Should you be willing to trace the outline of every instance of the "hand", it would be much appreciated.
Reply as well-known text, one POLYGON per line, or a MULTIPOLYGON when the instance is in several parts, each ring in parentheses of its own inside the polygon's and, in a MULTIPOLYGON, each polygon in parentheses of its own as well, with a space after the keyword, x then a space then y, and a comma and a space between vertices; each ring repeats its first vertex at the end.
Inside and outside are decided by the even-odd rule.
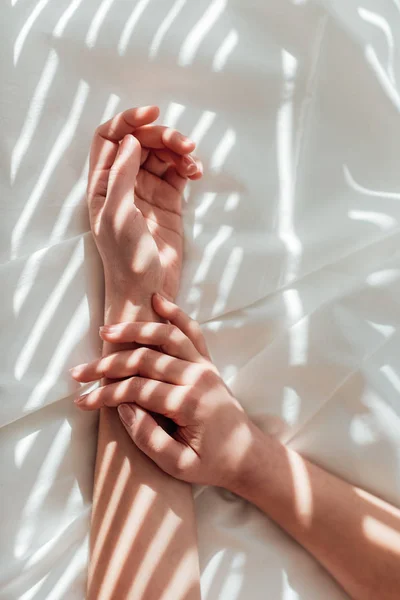
POLYGON ((244 458, 252 443, 255 428, 240 405, 232 396, 211 361, 199 325, 193 321, 175 305, 156 294, 153 298, 153 307, 157 314, 171 323, 125 323, 102 328, 101 333, 103 340, 112 343, 137 343, 160 348, 161 352, 147 347, 115 353, 86 365, 81 365, 72 370, 72 375, 78 382, 89 382, 105 377, 112 379, 126 379, 103 386, 77 400, 77 405, 84 410, 98 409, 104 406, 117 407, 127 432, 138 447, 162 469, 176 478, 195 483, 210 484, 236 490, 242 477, 241 466, 244 458), (171 436, 156 422, 151 413, 157 413, 172 420, 177 428, 171 436))
POLYGON ((107 300, 122 304, 138 294, 145 298, 157 289, 172 299, 178 290, 182 257, 181 197, 188 178, 195 179, 201 177, 201 167, 189 155, 196 145, 174 130, 165 127, 149 125, 158 117, 159 111, 155 106, 127 110, 99 127, 92 143, 88 189, 88 203, 92 230, 104 267, 107 300))

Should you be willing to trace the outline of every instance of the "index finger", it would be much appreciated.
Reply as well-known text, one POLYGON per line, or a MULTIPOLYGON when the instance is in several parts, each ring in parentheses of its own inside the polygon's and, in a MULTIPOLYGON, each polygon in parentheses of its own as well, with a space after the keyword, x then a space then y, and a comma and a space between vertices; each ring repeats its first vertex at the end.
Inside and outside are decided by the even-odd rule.
POLYGON ((204 357, 210 360, 210 356, 207 347, 204 336, 200 327, 199 323, 190 318, 186 313, 175 304, 159 294, 155 293, 152 298, 153 307, 158 315, 166 319, 184 333, 185 336, 191 341, 198 352, 204 357))
POLYGON ((127 134, 131 134, 138 128, 153 122, 159 117, 159 108, 156 106, 149 106, 145 107, 132 108, 118 114, 108 121, 97 128, 92 144, 90 158, 90 176, 94 170, 109 169, 113 163, 118 149, 119 143, 127 134))
POLYGON ((116 344, 129 343, 136 343, 159 347, 165 353, 177 358, 193 362, 199 362, 201 356, 191 341, 177 328, 172 325, 163 323, 141 322, 135 322, 133 323, 123 323, 107 326, 103 326, 100 330, 100 335, 103 340, 116 344))

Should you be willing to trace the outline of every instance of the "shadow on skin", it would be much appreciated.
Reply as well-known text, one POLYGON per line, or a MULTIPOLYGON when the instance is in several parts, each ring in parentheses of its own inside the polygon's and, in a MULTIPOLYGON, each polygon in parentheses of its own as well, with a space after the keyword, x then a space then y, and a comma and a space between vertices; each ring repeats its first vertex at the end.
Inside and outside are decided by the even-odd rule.
MULTIPOLYGON (((236 426, 238 420, 235 415, 240 408, 234 402, 213 408, 207 401, 206 397, 198 396, 191 390, 181 395, 177 406, 176 386, 165 396, 165 386, 161 381, 152 386, 148 396, 140 394, 140 406, 146 409, 149 402, 163 394, 167 408, 165 414, 180 427, 173 437, 185 445, 185 427, 192 429, 187 438, 192 439, 194 422, 202 422, 201 416, 208 406, 210 422, 221 423, 221 435, 225 443, 219 448, 215 460, 222 465, 235 447, 236 466, 233 470, 239 474, 232 486, 238 494, 256 505, 315 557, 320 564, 336 577, 353 598, 372 598, 379 586, 378 578, 385 574, 386 579, 396 585, 396 566, 400 550, 397 511, 364 491, 345 484, 314 464, 305 462, 297 453, 283 447, 280 443, 265 439, 265 454, 259 455, 260 446, 253 437, 237 435, 244 425, 236 426), (253 477, 252 466, 262 463, 271 480, 267 493, 262 480, 253 477), (355 565, 352 543, 356 539, 360 540, 360 560, 366 561, 365 570, 355 565), (278 464, 270 465, 268 453, 275 446, 280 446, 281 451, 271 453, 278 464), (332 535, 335 530, 335 521, 342 531, 341 537, 332 535), (240 438, 241 442, 239 453, 237 443, 240 438), (375 563, 379 565, 379 570, 375 570, 375 563), (332 536, 328 544, 327 535, 332 536), (315 488, 312 481, 319 483, 315 488), (268 498, 261 495, 268 493, 268 498), (326 522, 331 523, 327 529, 326 522)), ((93 408, 105 402, 109 407, 132 401, 141 377, 148 377, 152 351, 139 349, 131 353, 139 359, 131 361, 133 378, 112 385, 117 393, 113 397, 108 395, 111 388, 107 386, 93 393, 93 400, 87 405, 93 408)), ((195 455, 189 460, 187 454, 182 454, 178 462, 163 460, 161 451, 159 459, 165 470, 173 476, 205 485, 200 475, 191 475, 192 462, 197 463, 195 455)), ((183 368, 179 375, 184 383, 186 370, 196 390, 207 389, 214 374, 203 372, 194 381, 192 364, 183 368)), ((104 376, 112 373, 114 356, 104 362, 104 376)), ((193 448, 197 456, 201 456, 208 448, 193 448)), ((146 444, 146 440, 137 437, 138 444, 146 444)), ((165 363, 164 357, 159 357, 158 362, 165 363)), ((164 448, 168 457, 167 444, 164 448)))
MULTIPOLYGON (((161 473, 157 466, 144 456, 138 457, 139 450, 132 448, 132 442, 122 428, 118 443, 126 447, 126 455, 118 460, 114 455, 108 463, 107 469, 112 476, 111 485, 109 479, 106 494, 99 481, 94 500, 94 515, 101 516, 101 520, 92 522, 92 558, 89 576, 88 599, 113 598, 116 593, 135 598, 161 598, 161 590, 166 591, 166 598, 171 597, 185 599, 198 598, 198 582, 188 581, 184 572, 180 574, 180 585, 174 585, 172 590, 167 588, 175 574, 172 565, 178 571, 185 566, 185 552, 191 553, 190 562, 192 562, 195 549, 190 550, 179 536, 182 525, 182 519, 187 518, 188 514, 182 514, 182 503, 179 496, 187 484, 179 482, 171 488, 168 475, 161 473), (130 508, 125 521, 120 520, 118 507, 122 503, 130 508), (126 560, 119 563, 119 555, 114 554, 113 549, 117 546, 125 550, 126 560), (126 490, 127 478, 136 477, 137 486, 129 486, 129 494, 126 490), (166 495, 159 496, 160 483, 164 478, 166 495), (103 560, 104 555, 107 561, 110 555, 114 557, 112 566, 103 560), (111 502, 111 512, 109 516, 107 509, 111 502), (98 543, 101 549, 99 553, 95 550, 98 543), (160 540, 160 532, 165 533, 160 540)), ((97 468, 102 471, 101 463, 97 468)), ((109 476, 105 473, 102 479, 109 476)))
MULTIPOLYGON (((69 39, 67 30, 66 34, 52 43, 59 53, 64 70, 57 72, 52 89, 49 90, 48 97, 43 100, 47 110, 54 106, 54 93, 59 89, 60 83, 66 73, 74 73, 74 80, 77 84, 76 72, 90 82, 90 95, 82 113, 77 131, 88 137, 88 131, 93 129, 95 124, 103 120, 101 116, 108 92, 104 91, 104 81, 94 82, 92 73, 94 66, 107 59, 100 44, 97 53, 93 50, 89 52, 82 48, 78 41, 69 39)), ((67 147, 56 168, 48 180, 35 212, 38 216, 34 215, 26 232, 23 248, 24 252, 31 248, 34 239, 32 235, 35 228, 40 224, 41 231, 45 231, 46 226, 40 220, 39 208, 49 198, 57 198, 66 196, 69 191, 69 184, 59 177, 61 170, 69 169, 73 178, 77 174, 84 159, 83 148, 87 148, 87 143, 82 143, 82 136, 77 135, 67 147)), ((223 81, 217 74, 211 76, 208 69, 203 70, 211 85, 200 90, 199 102, 218 111, 228 102, 235 101, 237 110, 241 111, 247 104, 249 95, 259 99, 260 107, 264 106, 265 96, 259 93, 259 88, 253 85, 249 78, 244 87, 246 91, 232 99, 232 94, 228 98, 224 89, 225 84, 230 83, 229 88, 237 88, 242 80, 230 72, 223 81)), ((269 34, 273 30, 278 44, 286 47, 301 60, 308 50, 308 45, 303 45, 300 28, 291 27, 276 15, 282 4, 274 3, 267 13, 265 8, 263 15, 274 16, 269 29, 269 34), (291 35, 292 30, 296 32, 298 39, 294 41, 291 35)), ((124 60, 112 55, 112 69, 107 69, 107 74, 115 73, 115 79, 108 82, 107 90, 111 89, 121 93, 126 101, 137 81, 133 84, 131 74, 131 56, 127 56, 124 60), (117 75, 123 71, 126 73, 123 85, 117 75), (118 69, 114 69, 117 60, 118 69)), ((45 134, 49 131, 42 127, 47 117, 44 112, 40 122, 40 126, 32 138, 33 144, 27 149, 27 153, 21 166, 23 170, 17 175, 23 177, 32 167, 33 162, 40 156, 42 151, 38 152, 39 144, 46 156, 52 150, 51 136, 45 134)), ((348 112, 349 106, 353 108, 349 114, 349 119, 354 119, 359 129, 357 136, 362 131, 360 138, 363 142, 365 148, 371 148, 370 139, 363 128, 364 119, 357 113, 354 98, 358 98, 355 88, 360 85, 359 81, 348 82, 347 95, 343 96, 343 104, 348 112)), ((49 360, 54 349, 53 338, 43 332, 36 350, 38 358, 34 359, 24 378, 27 386, 32 373, 40 369, 42 363, 39 359, 49 360)), ((42 34, 41 23, 43 13, 34 24, 20 55, 18 66, 19 74, 27 75, 31 65, 30 44, 35 35, 42 34)), ((62 314, 72 312, 71 307, 75 307, 74 298, 67 290, 64 295, 63 299, 47 327, 49 332, 59 331, 59 340, 61 340, 62 330, 62 314)), ((211 177, 212 182, 210 188, 220 190, 222 185, 229 190, 236 189, 237 181, 227 173, 211 177)), ((223 272, 226 264, 225 256, 223 253, 214 257, 209 268, 208 277, 218 279, 223 272)), ((301 398, 307 394, 307 387, 304 391, 297 382, 300 370, 305 374, 308 381, 313 380, 313 369, 303 370, 299 369, 290 369, 290 380, 301 398)), ((209 310, 210 302, 205 303, 204 284, 199 284, 199 302, 189 303, 191 307, 201 313, 201 317, 210 317, 209 310)), ((78 205, 65 234, 68 238, 81 231, 80 226, 84 219, 81 212, 82 208, 78 205)), ((235 283, 226 299, 226 304, 236 306, 235 299, 240 292, 241 280, 246 264, 238 270, 235 283)), ((374 131, 375 140, 374 152, 379 155, 379 148, 386 144, 385 127, 374 131)), ((277 87, 273 84, 268 86, 269 102, 268 106, 273 112, 279 104, 279 91, 271 93, 277 87), (273 94, 274 100, 270 99, 273 94)), ((357 62, 362 79, 362 88, 370 88, 372 76, 363 66, 362 62, 357 62)), ((219 195, 211 213, 211 218, 217 221, 221 219, 230 222, 220 209, 221 196, 219 195)), ((242 132, 239 128, 237 146, 233 151, 232 157, 228 157, 227 166, 232 165, 231 158, 236 160, 239 156, 238 148, 242 148, 245 127, 242 132)), ((29 308, 29 313, 27 329, 33 326, 38 315, 31 313, 32 296, 28 296, 24 313, 25 317, 29 308)), ((338 47, 342 48, 343 56, 337 56, 337 64, 341 64, 345 59, 342 57, 350 50, 343 34, 340 38, 344 43, 338 47)), ((207 134, 205 142, 211 146, 218 143, 219 137, 214 130, 207 134)), ((359 149, 358 146, 353 144, 354 140, 349 141, 347 135, 343 135, 343 146, 354 147, 354 160, 360 160, 355 156, 359 149)), ((246 43, 250 40, 246 35, 245 25, 241 28, 238 23, 239 39, 239 48, 241 43, 246 43)), ((103 36, 115 33, 111 18, 111 24, 105 20, 105 27, 100 31, 103 36)), ((65 365, 76 359, 75 348, 65 355, 65 365)), ((88 13, 82 14, 82 10, 78 8, 75 19, 84 23, 88 13)), ((379 107, 380 103, 373 100, 379 95, 379 88, 375 86, 371 104, 379 107)), ((20 394, 16 401, 17 408, 27 401, 24 395, 20 394)), ((76 88, 72 84, 67 97, 71 104, 76 88)), ((388 212, 392 212, 395 207, 395 202, 384 202, 388 212)), ((32 453, 41 446, 40 435, 32 446, 32 453)), ((162 76, 165 66, 161 63, 157 72, 157 64, 153 65, 153 69, 162 76)), ((54 17, 63 7, 52 7, 48 6, 54 17)), ((333 189, 332 180, 328 178, 323 189, 333 189)), ((245 198, 240 201, 239 209, 242 211, 249 198, 245 198)), ((377 233, 377 229, 369 224, 366 227, 368 236, 370 231, 377 233)), ((298 19, 299 15, 297 8, 292 7, 291 14, 298 19)), ((18 345, 22 348, 26 341, 26 337, 18 339, 18 345)), ((43 282, 43 272, 39 271, 37 277, 37 282, 43 282)), ((43 398, 43 402, 52 401, 52 394, 50 393, 43 398)), ((333 196, 337 197, 342 193, 342 189, 335 189, 333 196)), ((97 313, 92 316, 95 331, 98 315, 97 313)), ((275 293, 275 287, 272 276, 270 288, 271 292, 275 293)), ((145 88, 149 83, 144 75, 141 81, 145 88)), ((180 89, 177 93, 179 97, 187 98, 180 89)), ((56 130, 53 113, 51 129, 56 130)), ((232 239, 235 244, 239 241, 234 232, 232 239)), ((354 60, 356 49, 351 48, 351 54, 354 60)), ((228 362, 228 357, 221 357, 221 362, 228 362)), ((343 130, 349 130, 346 122, 343 126, 343 130)), ((34 477, 34 472, 29 472, 29 479, 34 477)), ((194 120, 194 115, 188 117, 190 122, 194 120)), ((197 193, 192 199, 194 203, 198 197, 197 193)), ((52 210, 57 211, 58 206, 52 206, 52 210)), ((340 118, 340 106, 336 113, 340 118)), ((260 27, 265 25, 260 18, 260 27)), ((90 307, 93 308, 94 302, 89 302, 90 307)), ((293 585, 297 590, 297 584, 293 580, 293 585)), ((289 365, 289 351, 286 364, 289 365)), ((381 123, 382 119, 378 117, 377 122, 381 123)), ((208 222, 205 227, 210 230, 208 222)), ((23 501, 21 499, 21 516, 23 501)), ((314 327, 311 325, 311 336, 314 327)), ((279 86, 279 76, 276 82, 279 86)), ((171 33, 177 31, 172 28, 171 33)), ((219 341, 215 339, 215 346, 219 341)), ((160 24, 155 22, 154 27, 160 24)), ((25 106, 23 112, 29 107, 25 106)), ((39 170, 36 176, 40 176, 39 170)), ((318 190, 319 196, 322 190, 318 190)), ((370 452, 373 453, 373 445, 370 452)), ((238 330, 237 336, 241 335, 238 330)), ((47 111, 51 114, 51 110, 47 111)))

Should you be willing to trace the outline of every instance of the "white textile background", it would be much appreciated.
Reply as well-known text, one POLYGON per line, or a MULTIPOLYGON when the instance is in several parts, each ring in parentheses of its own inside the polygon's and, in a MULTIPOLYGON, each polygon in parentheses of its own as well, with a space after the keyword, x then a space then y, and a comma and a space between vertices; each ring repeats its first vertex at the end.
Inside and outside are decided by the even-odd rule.
MULTIPOLYGON (((202 322, 212 353, 227 382, 257 423, 327 469, 399 506, 400 276, 400 83, 400 2, 396 0, 334 0, 330 1, 246 0, 7 0, 2 7, 1 99, 1 168, 0 269, 2 279, 0 391, 0 599, 5 600, 83 600, 97 417, 73 410, 68 367, 98 355, 103 286, 101 267, 90 235, 84 197, 87 155, 94 127, 117 111, 136 105, 159 103, 165 121, 195 138, 206 169, 203 181, 190 186, 185 207, 185 266, 179 301, 184 308, 202 322)), ((338 600, 347 597, 317 563, 256 509, 229 494, 209 488, 195 490, 204 599, 338 600)))

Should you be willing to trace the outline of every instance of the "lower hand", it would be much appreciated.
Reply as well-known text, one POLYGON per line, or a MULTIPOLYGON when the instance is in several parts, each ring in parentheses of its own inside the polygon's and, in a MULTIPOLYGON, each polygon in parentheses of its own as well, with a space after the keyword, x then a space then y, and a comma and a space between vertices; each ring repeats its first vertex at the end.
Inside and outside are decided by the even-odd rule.
POLYGON ((137 349, 117 352, 88 364, 75 367, 71 374, 78 382, 90 382, 105 377, 111 379, 125 379, 101 387, 76 400, 78 407, 84 410, 98 409, 104 406, 117 407, 126 430, 136 445, 162 469, 174 477, 193 483, 217 485, 235 491, 240 484, 244 459, 253 443, 255 428, 240 405, 224 384, 210 358, 200 327, 175 305, 156 294, 153 298, 153 307, 157 314, 170 323, 125 323, 102 328, 101 335, 104 341, 115 344, 128 343, 144 344, 154 348, 142 347, 137 349), (151 413, 157 413, 174 421, 176 429, 171 436, 156 422, 151 413))

